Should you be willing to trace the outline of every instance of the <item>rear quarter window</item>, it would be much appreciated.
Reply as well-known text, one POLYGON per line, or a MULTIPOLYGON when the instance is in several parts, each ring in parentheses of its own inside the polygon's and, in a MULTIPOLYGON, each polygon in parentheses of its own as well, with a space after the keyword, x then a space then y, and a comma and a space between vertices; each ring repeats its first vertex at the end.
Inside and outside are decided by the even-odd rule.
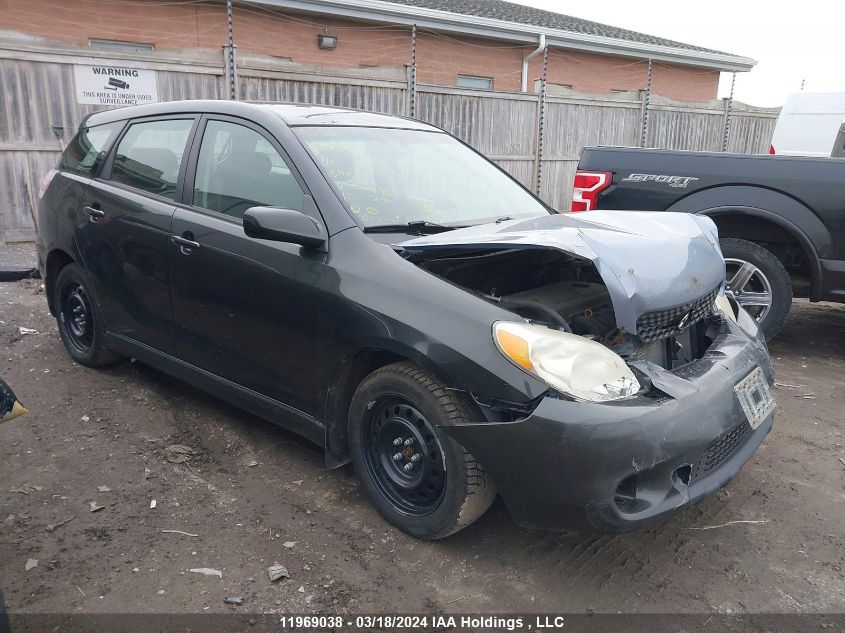
POLYGON ((65 150, 59 162, 59 169, 65 171, 86 176, 94 176, 100 164, 105 157, 112 142, 122 127, 124 122, 116 122, 97 126, 81 128, 71 141, 65 150))

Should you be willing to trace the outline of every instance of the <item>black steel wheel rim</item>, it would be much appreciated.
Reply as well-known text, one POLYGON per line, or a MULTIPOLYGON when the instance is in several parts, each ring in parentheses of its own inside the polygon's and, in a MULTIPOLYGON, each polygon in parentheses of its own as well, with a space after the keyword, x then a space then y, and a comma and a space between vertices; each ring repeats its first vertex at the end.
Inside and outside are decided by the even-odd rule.
POLYGON ((94 330, 93 315, 89 298, 83 286, 78 283, 73 283, 64 290, 60 316, 67 339, 76 349, 83 353, 89 350, 93 342, 94 330))
POLYGON ((400 395, 389 394, 381 396, 369 404, 361 429, 365 463, 368 473, 381 493, 397 510, 409 516, 420 517, 428 515, 437 509, 445 493, 446 477, 445 456, 434 428, 425 415, 406 398, 400 395))

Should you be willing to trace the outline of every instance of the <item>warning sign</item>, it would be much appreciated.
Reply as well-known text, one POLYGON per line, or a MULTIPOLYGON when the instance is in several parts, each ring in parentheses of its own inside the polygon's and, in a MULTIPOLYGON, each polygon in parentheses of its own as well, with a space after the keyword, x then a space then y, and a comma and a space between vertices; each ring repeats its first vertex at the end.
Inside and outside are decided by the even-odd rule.
POLYGON ((77 102, 81 104, 91 104, 117 106, 136 105, 157 102, 156 71, 131 67, 74 65, 77 102))

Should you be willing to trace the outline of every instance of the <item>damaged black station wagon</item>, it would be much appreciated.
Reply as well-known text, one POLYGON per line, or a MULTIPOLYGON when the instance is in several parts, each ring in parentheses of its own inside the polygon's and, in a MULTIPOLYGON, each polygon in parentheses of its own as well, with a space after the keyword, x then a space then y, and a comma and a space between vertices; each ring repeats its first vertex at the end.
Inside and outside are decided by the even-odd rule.
POLYGON ((501 494, 515 521, 523 526, 612 532, 634 529, 667 517, 724 486, 750 457, 773 426, 772 365, 757 326, 724 289, 725 268, 711 220, 687 214, 594 212, 585 217, 555 213, 499 168, 450 135, 418 121, 357 111, 311 106, 191 101, 125 108, 90 115, 45 182, 39 209, 39 258, 51 311, 70 355, 82 365, 101 366, 122 356, 136 358, 324 445, 329 468, 352 461, 370 500, 390 523, 420 538, 442 538, 470 524, 501 494))

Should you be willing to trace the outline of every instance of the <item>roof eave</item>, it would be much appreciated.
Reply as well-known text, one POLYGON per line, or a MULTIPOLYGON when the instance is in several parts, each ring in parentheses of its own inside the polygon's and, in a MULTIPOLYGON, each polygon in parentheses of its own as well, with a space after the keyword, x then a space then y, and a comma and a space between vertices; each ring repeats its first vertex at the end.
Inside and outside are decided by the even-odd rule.
POLYGON ((587 50, 598 53, 651 59, 729 72, 742 72, 751 70, 756 64, 756 60, 740 56, 692 50, 644 43, 546 28, 494 19, 467 15, 407 5, 396 4, 382 0, 251 0, 251 4, 260 4, 309 12, 371 21, 410 25, 415 24, 419 27, 536 45, 539 34, 544 33, 550 46, 587 50))

